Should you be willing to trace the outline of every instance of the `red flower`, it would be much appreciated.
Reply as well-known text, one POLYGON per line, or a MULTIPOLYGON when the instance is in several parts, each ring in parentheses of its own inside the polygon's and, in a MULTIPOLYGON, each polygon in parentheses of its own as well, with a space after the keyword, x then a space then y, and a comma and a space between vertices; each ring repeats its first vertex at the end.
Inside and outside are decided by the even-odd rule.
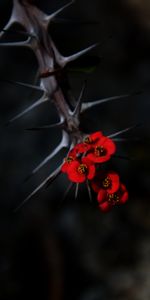
POLYGON ((84 143, 88 145, 96 145, 100 140, 103 136, 102 132, 98 131, 99 132, 96 132, 92 134, 91 134, 84 139, 84 143))
POLYGON ((76 159, 76 154, 73 148, 69 153, 68 155, 64 160, 64 162, 61 168, 61 170, 64 174, 65 173, 68 171, 68 168, 72 162, 76 159))
POLYGON ((95 168, 94 164, 85 157, 84 156, 81 160, 81 161, 76 160, 72 161, 72 162, 69 167, 67 171, 68 177, 72 182, 80 183, 85 181, 87 179, 92 180, 95 174, 95 168))
POLYGON ((128 200, 128 192, 125 186, 126 185, 120 184, 120 186, 118 190, 114 193, 111 194, 106 191, 107 190, 100 189, 98 194, 97 198, 99 205, 100 210, 104 212, 106 212, 112 209, 112 207, 116 205, 123 204, 128 200))
POLYGON ((112 154, 114 154, 116 150, 116 148, 115 144, 110 138, 103 136, 96 145, 97 146, 94 146, 90 153, 87 156, 87 158, 96 163, 102 163, 109 160, 112 154))
POLYGON ((78 156, 78 155, 83 154, 90 150, 92 146, 96 145, 100 140, 103 136, 101 132, 99 131, 97 132, 96 132, 86 137, 82 143, 80 143, 76 144, 72 150, 75 155, 78 156))
POLYGON ((91 185, 93 189, 97 194, 101 189, 107 191, 107 193, 111 194, 116 192, 118 189, 120 184, 119 175, 116 173, 112 171, 106 172, 108 171, 99 170, 96 176, 91 183, 91 185))
POLYGON ((78 143, 78 145, 77 143, 73 149, 74 153, 77 155, 83 154, 87 152, 90 148, 89 145, 88 145, 84 143, 78 143))

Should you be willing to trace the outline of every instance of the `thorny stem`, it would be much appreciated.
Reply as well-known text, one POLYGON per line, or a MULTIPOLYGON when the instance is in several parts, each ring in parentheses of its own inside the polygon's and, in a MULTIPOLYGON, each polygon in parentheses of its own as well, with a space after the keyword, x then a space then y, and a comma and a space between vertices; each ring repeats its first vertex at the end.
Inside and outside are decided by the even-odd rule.
MULTIPOLYGON (((22 18, 20 14, 20 18, 24 24, 25 29, 31 33, 34 34, 35 38, 33 38, 30 45, 32 49, 36 56, 39 68, 39 73, 43 74, 47 71, 51 72, 49 73, 55 72, 55 66, 59 63, 54 51, 53 48, 54 46, 56 50, 56 48, 47 30, 48 23, 54 15, 48 16, 43 13, 34 6, 28 3, 28 1, 20 1, 23 2, 19 4, 18 0, 14 0, 14 9, 16 4, 20 5, 20 13, 22 12, 22 18)), ((42 89, 46 92, 47 98, 53 102, 56 108, 59 115, 60 120, 64 119, 63 120, 64 124, 64 130, 70 133, 71 139, 75 139, 77 143, 81 139, 81 135, 79 129, 79 118, 73 116, 69 107, 65 99, 62 91, 58 83, 57 76, 55 75, 49 76, 46 78, 41 78, 39 84, 42 89)), ((58 66, 61 73, 62 66, 58 66)), ((62 61, 66 59, 61 56, 62 61)))
MULTIPOLYGON (((7 32, 14 23, 18 23, 25 29, 27 37, 26 41, 14 43, 5 43, 1 42, 0 46, 20 46, 27 47, 33 51, 36 57, 38 65, 39 81, 39 85, 35 86, 17 82, 17 84, 21 84, 27 87, 43 91, 43 96, 33 104, 15 117, 11 119, 9 123, 21 117, 32 109, 40 105, 46 101, 51 101, 56 107, 59 117, 59 122, 51 126, 54 127, 59 127, 62 131, 62 138, 60 144, 32 171, 31 175, 41 168, 46 162, 53 158, 55 154, 62 149, 65 148, 71 149, 75 144, 80 142, 85 135, 79 128, 80 122, 80 114, 90 108, 105 102, 130 96, 131 95, 121 95, 116 97, 112 97, 82 104, 83 99, 82 98, 84 90, 84 85, 81 91, 79 98, 75 104, 75 108, 71 109, 72 99, 72 95, 68 94, 66 99, 60 86, 61 78, 63 69, 66 65, 68 63, 76 59, 94 48, 97 44, 91 46, 83 50, 68 57, 65 57, 59 53, 52 39, 48 32, 48 28, 52 20, 64 9, 75 2, 72 1, 50 15, 45 14, 32 4, 32 1, 22 0, 13 0, 13 10, 10 19, 5 27, 0 34, 0 38, 7 32)), ((49 181, 57 176, 60 172, 60 166, 47 178, 23 201, 16 210, 29 200, 34 195, 49 181)), ((110 136, 114 137, 127 130, 123 130, 110 136)), ((91 199, 91 194, 88 189, 90 197, 91 199)))
MULTIPOLYGON (((77 58, 89 50, 93 48, 93 46, 69 57, 64 57, 60 54, 50 36, 48 32, 48 26, 51 21, 63 8, 50 15, 47 15, 41 11, 35 6, 31 4, 31 1, 22 0, 13 0, 13 8, 11 16, 8 23, 0 34, 0 38, 15 23, 17 23, 24 27, 27 35, 27 40, 19 43, 5 43, 1 42, 0 46, 27 46, 33 51, 37 59, 39 76, 39 85, 35 87, 31 86, 31 88, 41 89, 43 92, 43 96, 33 104, 15 117, 11 119, 9 123, 21 117, 33 108, 47 101, 51 101, 55 106, 59 116, 62 133, 62 139, 60 143, 47 158, 46 158, 32 171, 31 176, 37 171, 59 151, 63 148, 71 148, 82 139, 83 135, 79 129, 79 114, 74 114, 69 104, 69 99, 66 100, 62 90, 59 84, 63 67, 69 62, 77 58)), ((29 200, 30 198, 44 186, 47 181, 47 179, 39 185, 19 206, 16 210, 29 200)), ((57 173, 57 168, 50 176, 54 177, 57 173)), ((66 5, 65 4, 64 8, 73 3, 73 1, 66 5)), ((28 85, 29 89, 30 85, 28 85)))

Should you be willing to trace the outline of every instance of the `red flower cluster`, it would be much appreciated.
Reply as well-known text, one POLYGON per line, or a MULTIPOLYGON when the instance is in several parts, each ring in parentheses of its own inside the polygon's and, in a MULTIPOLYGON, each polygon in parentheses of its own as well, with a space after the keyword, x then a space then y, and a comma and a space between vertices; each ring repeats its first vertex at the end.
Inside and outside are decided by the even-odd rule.
POLYGON ((120 182, 119 175, 112 171, 105 171, 101 169, 101 165, 105 162, 109 160, 116 150, 116 146, 114 142, 109 138, 105 136, 100 132, 95 132, 85 138, 83 142, 78 144, 70 151, 63 164, 61 170, 63 173, 67 173, 69 180, 76 183, 81 183, 87 180, 91 183, 91 187, 97 194, 97 199, 100 209, 104 212, 109 211, 114 205, 121 204, 125 203, 128 199, 128 193, 125 186, 120 182))

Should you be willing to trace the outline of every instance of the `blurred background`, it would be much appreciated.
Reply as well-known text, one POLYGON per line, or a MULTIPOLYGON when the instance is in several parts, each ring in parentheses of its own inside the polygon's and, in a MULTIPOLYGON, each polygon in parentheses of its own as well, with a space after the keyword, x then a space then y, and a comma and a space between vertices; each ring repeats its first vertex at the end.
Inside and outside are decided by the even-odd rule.
MULTIPOLYGON (((4 125, 15 115, 39 98, 40 93, 29 89, 8 83, 4 79, 20 81, 33 84, 37 70, 37 62, 34 55, 31 51, 21 48, 0 48, 0 89, 1 93, 0 128, 1 143, 0 152, 0 242, 1 246, 0 253, 0 299, 23 299, 27 298, 97 300, 118 299, 150 300, 150 241, 149 237, 150 221, 150 206, 149 202, 150 182, 150 154, 150 121, 149 117, 150 107, 150 4, 148 0, 88 0, 77 0, 74 4, 64 11, 49 27, 49 32, 61 53, 65 55, 73 53, 98 41, 100 45, 83 58, 69 65, 65 72, 66 79, 73 95, 77 98, 80 92, 84 79, 88 80, 84 97, 85 101, 90 101, 122 94, 130 94, 130 97, 106 103, 87 112, 81 117, 81 128, 87 132, 102 130, 104 134, 108 135, 122 129, 139 124, 136 128, 121 136, 130 139, 126 142, 117 143, 118 155, 130 158, 126 159, 114 158, 112 162, 113 169, 119 172, 122 181, 126 184, 130 195, 128 203, 122 207, 117 207, 107 214, 102 214, 98 209, 94 200, 91 205, 85 187, 81 185, 78 199, 74 200, 74 188, 63 202, 62 201, 68 182, 63 174, 50 186, 40 192, 15 214, 11 211, 24 200, 28 194, 62 161, 64 151, 46 165, 34 176, 25 183, 25 179, 30 173, 50 152, 57 144, 62 136, 59 130, 48 130, 35 132, 27 131, 26 128, 54 123, 58 118, 55 108, 50 103, 46 103, 9 126, 4 125)), ((12 1, 0 0, 0 30, 4 27, 10 17, 12 6, 12 1)), ((45 1, 33 1, 38 7, 47 13, 51 13, 65 4, 63 0, 45 1)), ((22 35, 15 33, 21 28, 13 27, 13 32, 6 35, 6 40, 12 41, 23 39, 22 35)))

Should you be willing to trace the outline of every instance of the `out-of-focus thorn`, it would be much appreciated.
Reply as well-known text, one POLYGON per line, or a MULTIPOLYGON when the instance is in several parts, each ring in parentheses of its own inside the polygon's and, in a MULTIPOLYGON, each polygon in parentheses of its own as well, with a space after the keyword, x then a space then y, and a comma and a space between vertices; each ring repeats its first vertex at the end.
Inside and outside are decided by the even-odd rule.
POLYGON ((119 135, 129 131, 136 128, 140 126, 142 124, 136 124, 136 125, 129 127, 126 128, 122 130, 116 132, 110 135, 107 136, 110 138, 112 138, 119 135))
POLYGON ((30 84, 17 81, 7 79, 1 78, 0 77, 0 81, 10 83, 11 84, 25 87, 37 90, 38 91, 44 92, 44 90, 39 86, 34 85, 30 84))
POLYGON ((60 18, 54 18, 53 21, 53 23, 60 24, 66 24, 66 25, 71 24, 80 25, 78 26, 83 25, 97 25, 101 23, 98 21, 83 21, 76 19, 60 18))
POLYGON ((62 56, 57 49, 53 42, 52 41, 52 46, 55 56, 55 58, 57 62, 62 68, 66 66, 68 63, 77 59, 81 56, 87 53, 99 45, 98 43, 94 44, 91 46, 72 55, 67 57, 62 56))
POLYGON ((49 125, 42 126, 29 128, 25 129, 28 131, 37 131, 49 129, 54 128, 63 128, 64 122, 60 122, 56 123, 49 125))
POLYGON ((7 29, 9 30, 5 29, 2 29, 2 32, 10 34, 20 34, 25 36, 28 37, 36 38, 36 36, 32 34, 25 31, 19 30, 11 30, 7 29))
POLYGON ((79 189, 79 183, 77 183, 75 189, 75 200, 77 200, 79 189))
POLYGON ((25 198, 24 201, 21 202, 13 211, 14 213, 18 211, 21 208, 34 196, 45 186, 49 183, 49 184, 53 182, 61 172, 61 166, 58 167, 58 168, 54 170, 55 171, 51 173, 42 183, 38 185, 36 189, 34 189, 34 191, 25 198))
POLYGON ((101 104, 104 103, 115 100, 120 100, 118 99, 126 98, 132 95, 130 94, 124 94, 122 95, 116 96, 104 98, 105 99, 101 99, 94 101, 87 102, 82 104, 81 113, 82 111, 82 113, 91 108, 101 104))
POLYGON ((0 43, 0 47, 30 47, 31 45, 30 46, 31 38, 30 36, 26 41, 14 42, 2 42, 0 43))
POLYGON ((61 142, 59 144, 41 163, 37 166, 25 180, 26 182, 29 179, 35 174, 47 163, 59 152, 64 148, 67 148, 69 145, 69 137, 67 133, 63 130, 61 142))
POLYGON ((81 111, 81 107, 83 99, 83 96, 85 91, 86 85, 86 81, 85 81, 82 87, 79 97, 77 101, 76 106, 72 114, 74 116, 79 117, 81 111))
POLYGON ((59 14, 68 7, 75 3, 75 0, 72 0, 72 1, 66 4, 62 7, 53 13, 49 15, 46 15, 45 17, 45 21, 47 25, 59 14))
POLYGON ((64 202, 72 188, 74 184, 72 181, 71 184, 70 182, 66 190, 62 199, 61 201, 60 199, 59 208, 63 202, 64 202))
POLYGON ((113 138, 113 141, 118 142, 131 142, 129 143, 133 142, 137 142, 141 140, 140 138, 113 138))
POLYGON ((91 188, 89 184, 89 181, 87 179, 86 183, 89 197, 90 202, 92 202, 92 197, 91 188))
POLYGON ((48 102, 48 99, 45 93, 42 97, 30 106, 25 109, 25 110, 18 114, 7 122, 5 125, 7 126, 13 122, 20 118, 30 111, 34 109, 40 105, 46 102, 47 100, 48 102))

